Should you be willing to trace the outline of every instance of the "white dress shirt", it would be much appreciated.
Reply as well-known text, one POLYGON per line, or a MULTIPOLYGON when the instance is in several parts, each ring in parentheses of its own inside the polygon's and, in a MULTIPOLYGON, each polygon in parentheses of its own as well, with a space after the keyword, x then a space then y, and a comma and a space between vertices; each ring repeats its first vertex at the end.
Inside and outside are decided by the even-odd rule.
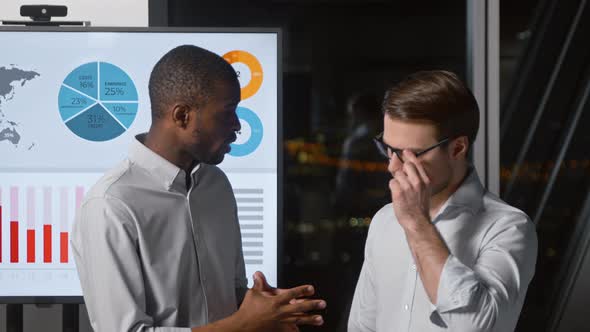
POLYGON ((371 223, 365 249, 365 259, 355 292, 348 327, 349 332, 373 331, 392 332, 410 331, 421 332, 437 331, 470 332, 490 331, 509 332, 515 329, 528 286, 534 274, 537 254, 537 239, 534 225, 523 212, 506 204, 483 188, 475 171, 471 170, 468 176, 460 187, 445 203, 433 222, 451 253, 444 265, 438 287, 436 304, 432 304, 424 289, 403 230, 396 218, 392 204, 388 204, 377 213, 371 223))
POLYGON ((237 310, 240 293, 247 288, 236 204, 231 185, 222 171, 214 166, 202 164, 194 168, 191 174, 191 187, 187 190, 185 172, 141 144, 143 136, 139 135, 132 145, 129 157, 102 177, 87 194, 77 214, 72 236, 72 247, 91 324, 95 332, 152 331, 190 331, 190 327, 200 326, 227 317, 237 310))

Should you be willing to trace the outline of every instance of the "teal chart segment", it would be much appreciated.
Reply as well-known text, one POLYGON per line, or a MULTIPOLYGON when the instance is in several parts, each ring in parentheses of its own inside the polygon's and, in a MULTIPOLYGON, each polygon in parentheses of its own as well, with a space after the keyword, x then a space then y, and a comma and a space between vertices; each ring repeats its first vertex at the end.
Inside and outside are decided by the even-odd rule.
POLYGON ((73 70, 65 79, 60 89, 58 100, 58 106, 61 118, 72 133, 85 140, 97 142, 109 141, 121 135, 129 129, 136 117, 138 110, 138 94, 135 85, 130 77, 120 68, 112 64, 104 62, 92 62, 80 66, 73 70))
MULTIPOLYGON (((229 154, 234 157, 243 157, 249 155, 255 151, 259 146, 262 141, 263 137, 263 125, 260 119, 255 112, 247 108, 243 107, 239 107, 236 109, 236 113, 239 119, 244 122, 249 126, 250 135, 244 143, 240 144, 231 144, 231 150, 229 154)), ((244 131, 244 128, 241 129, 244 131)))

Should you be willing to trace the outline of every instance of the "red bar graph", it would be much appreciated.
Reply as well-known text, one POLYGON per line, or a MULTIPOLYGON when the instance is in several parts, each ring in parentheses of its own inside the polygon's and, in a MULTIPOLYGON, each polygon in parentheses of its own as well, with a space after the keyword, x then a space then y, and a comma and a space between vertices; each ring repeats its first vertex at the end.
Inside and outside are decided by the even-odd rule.
POLYGON ((35 263, 35 230, 33 230, 29 229, 28 231, 27 229, 27 263, 35 263))
POLYGON ((68 263, 68 233, 66 232, 61 232, 60 235, 60 242, 61 240, 60 247, 60 262, 63 263, 68 263))
POLYGON ((43 245, 43 263, 52 263, 52 191, 51 187, 45 187, 43 191, 44 199, 44 206, 43 245))
POLYGON ((11 221, 10 224, 10 240, 11 238, 10 246, 11 250, 10 257, 10 262, 13 263, 18 263, 19 259, 19 225, 18 221, 11 221))
POLYGON ((27 233, 26 231, 27 239, 27 263, 35 263, 36 240, 35 235, 35 189, 32 187, 28 187, 26 192, 27 196, 27 233))
POLYGON ((60 241, 60 263, 68 263, 68 233, 69 229, 68 225, 69 217, 69 211, 68 196, 69 198, 68 188, 62 187, 60 190, 60 200, 61 210, 60 241))
POLYGON ((69 264, 69 242, 72 211, 80 207, 84 196, 84 186, 66 187, 60 187, 53 198, 55 188, 47 186, 42 189, 31 186, 23 188, 16 185, 0 188, 0 262, 36 264, 37 263, 62 263, 69 264), (57 202, 60 224, 53 223, 55 206, 57 202), (9 214, 3 216, 3 208, 5 213, 10 210, 9 214), (4 193, 5 201, 1 199, 4 193), (38 211, 37 206, 43 209, 38 211), (42 208, 37 204, 43 204, 42 208))
POLYGON ((18 187, 11 187, 10 190, 11 201, 10 204, 10 240, 10 263, 19 263, 19 221, 18 223, 19 215, 18 187))
POLYGON ((50 225, 44 225, 43 228, 43 241, 44 247, 43 251, 44 255, 43 262, 46 263, 51 263, 52 261, 52 226, 50 225))

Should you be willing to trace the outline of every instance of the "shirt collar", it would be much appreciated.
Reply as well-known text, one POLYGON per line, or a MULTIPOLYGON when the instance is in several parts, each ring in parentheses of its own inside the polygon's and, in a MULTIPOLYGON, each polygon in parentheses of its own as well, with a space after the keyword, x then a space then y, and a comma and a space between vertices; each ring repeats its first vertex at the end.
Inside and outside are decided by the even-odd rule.
MULTIPOLYGON (((147 147, 143 143, 147 133, 136 135, 131 145, 129 155, 129 160, 133 163, 154 175, 154 180, 160 183, 168 190, 174 189, 179 191, 186 192, 186 172, 147 147)), ((199 169, 200 164, 197 164, 190 173, 194 177, 195 172, 199 169)))
POLYGON ((461 208, 469 210, 472 214, 476 214, 479 211, 483 204, 483 197, 486 191, 480 181, 476 170, 472 166, 468 170, 468 174, 460 186, 449 198, 441 208, 435 220, 437 220, 446 213, 457 208, 461 208))

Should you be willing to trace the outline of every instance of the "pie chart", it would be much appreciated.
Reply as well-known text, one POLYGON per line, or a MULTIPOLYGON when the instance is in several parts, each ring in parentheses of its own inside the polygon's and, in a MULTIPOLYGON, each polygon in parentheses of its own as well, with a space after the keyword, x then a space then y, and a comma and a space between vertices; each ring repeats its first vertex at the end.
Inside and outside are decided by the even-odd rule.
POLYGON ((234 157, 243 157, 251 154, 257 150, 263 139, 263 125, 260 119, 255 112, 245 107, 237 107, 236 112, 241 124, 241 129, 237 141, 231 144, 231 150, 229 154, 234 157))
POLYGON ((138 107, 138 94, 132 79, 121 68, 106 62, 90 62, 76 68, 66 77, 61 86, 58 98, 58 107, 61 118, 69 130, 82 139, 95 142, 102 142, 111 140, 121 135, 128 130, 137 115, 138 107))
POLYGON ((223 58, 232 65, 238 74, 238 76, 241 86, 241 99, 244 100, 251 97, 257 93, 263 82, 263 71, 262 66, 258 59, 251 53, 241 50, 234 50, 223 55, 223 58), (244 70, 239 69, 243 67, 244 70))

